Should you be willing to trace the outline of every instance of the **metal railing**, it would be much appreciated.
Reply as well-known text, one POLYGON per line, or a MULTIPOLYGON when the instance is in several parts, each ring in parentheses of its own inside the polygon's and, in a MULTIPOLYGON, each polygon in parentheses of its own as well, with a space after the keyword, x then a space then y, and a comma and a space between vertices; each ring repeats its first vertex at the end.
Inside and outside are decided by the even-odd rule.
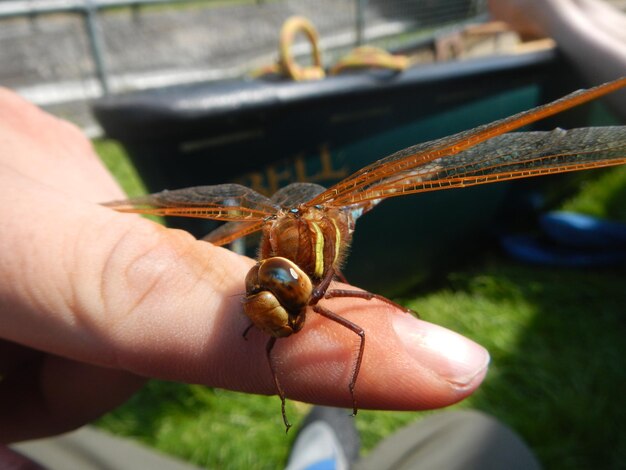
POLYGON ((33 19, 39 16, 62 13, 75 14, 82 16, 89 43, 97 77, 104 95, 111 93, 109 77, 102 39, 98 19, 98 12, 103 10, 119 8, 131 8, 135 17, 138 13, 138 9, 143 6, 163 4, 172 5, 178 3, 186 3, 194 0, 1 0, 0 5, 0 18, 6 18, 27 17, 33 19))
POLYGON ((85 127, 92 125, 88 102, 104 94, 183 83, 239 77, 258 66, 273 62, 276 56, 278 33, 283 20, 295 14, 308 17, 319 28, 324 55, 331 63, 339 54, 355 45, 394 35, 406 36, 416 31, 466 20, 485 10, 485 0, 309 0, 253 0, 230 2, 209 0, 0 0, 0 84, 16 89, 30 100, 85 127))
MULTIPOLYGON (((89 44, 89 48, 97 79, 104 94, 110 93, 112 89, 110 75, 100 19, 100 13, 105 10, 109 10, 126 8, 131 9, 133 17, 137 19, 140 15, 140 9, 147 6, 166 5, 176 8, 176 4, 199 3, 195 0, 0 0, 0 19, 16 18, 21 17, 33 20, 41 16, 59 14, 66 14, 77 15, 81 17, 89 44)), ((350 0, 353 5, 354 27, 353 44, 360 45, 366 41, 367 13, 368 7, 378 8, 384 2, 369 0, 350 0)), ((458 0, 450 0, 442 2, 449 10, 459 5, 462 7, 469 6, 474 10, 479 9, 482 1, 458 0)), ((419 8, 419 3, 429 3, 418 1, 403 0, 394 2, 386 2, 385 8, 391 7, 408 9, 412 4, 419 8)), ((260 6, 279 2, 267 0, 251 0, 248 4, 260 6)), ((209 0, 203 3, 210 7, 213 2, 209 0)))

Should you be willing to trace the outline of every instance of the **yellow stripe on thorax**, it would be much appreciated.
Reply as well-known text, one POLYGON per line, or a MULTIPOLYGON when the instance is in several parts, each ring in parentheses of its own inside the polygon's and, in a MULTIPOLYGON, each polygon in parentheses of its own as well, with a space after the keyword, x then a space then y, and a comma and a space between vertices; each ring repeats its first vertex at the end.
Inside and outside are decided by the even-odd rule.
POLYGON ((333 266, 336 266, 339 254, 341 241, 342 243, 341 237, 341 233, 339 228, 335 220, 331 218, 330 219, 335 229, 335 240, 334 251, 333 266))
POLYGON ((315 233, 314 248, 315 264, 315 268, 314 273, 316 277, 321 278, 324 273, 324 243, 325 243, 323 234, 320 228, 316 222, 310 222, 309 224, 313 229, 315 233))

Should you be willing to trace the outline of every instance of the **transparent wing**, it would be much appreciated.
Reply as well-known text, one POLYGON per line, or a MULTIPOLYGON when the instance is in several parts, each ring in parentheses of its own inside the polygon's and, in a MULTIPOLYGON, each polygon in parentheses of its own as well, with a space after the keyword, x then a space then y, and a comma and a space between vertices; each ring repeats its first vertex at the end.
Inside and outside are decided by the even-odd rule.
MULTIPOLYGON (((311 183, 293 183, 278 190, 271 198, 271 202, 278 207, 285 208, 292 208, 302 203, 306 202, 327 189, 322 186, 311 183)), ((218 245, 225 245, 237 239, 255 232, 262 228, 264 222, 238 222, 234 221, 222 225, 205 236, 202 240, 218 245)))
POLYGON ((219 246, 225 245, 245 236, 249 235, 261 229, 265 222, 261 221, 259 222, 229 222, 222 225, 205 236, 201 239, 203 240, 219 246))
POLYGON ((291 208, 308 201, 314 197, 322 193, 327 189, 322 186, 317 184, 301 182, 299 183, 293 183, 278 190, 271 198, 272 202, 284 208, 291 208))
MULTIPOLYGON (((626 77, 586 90, 579 90, 551 103, 546 104, 488 124, 444 138, 407 148, 363 168, 309 201, 309 205, 328 203, 337 206, 356 203, 367 200, 395 196, 413 191, 411 178, 415 178, 413 172, 419 172, 430 163, 436 161, 441 162, 444 158, 456 155, 481 143, 536 121, 589 101, 626 86, 626 77), (383 188, 394 175, 408 176, 409 182, 406 187, 400 182, 396 188, 383 188)), ((552 171, 568 171, 569 166, 561 170, 552 171)), ((522 177, 521 173, 510 177, 522 177)), ((581 164, 576 169, 586 168, 581 164)), ((503 174, 500 179, 506 179, 503 174)), ((480 184, 476 181, 470 184, 480 184)), ((436 189, 432 186, 429 190, 436 189)), ((533 173, 529 176, 541 173, 533 173)), ((620 164, 615 162, 609 164, 620 164)))
POLYGON ((245 186, 234 184, 223 184, 211 186, 201 186, 169 191, 165 191, 123 201, 115 201, 103 204, 107 207, 123 212, 128 212, 166 216, 176 216, 191 217, 227 221, 263 221, 266 217, 274 215, 280 207, 268 198, 245 186))
POLYGON ((372 201, 400 195, 481 184, 526 177, 622 164, 626 164, 626 126, 617 126, 566 130, 559 129, 549 132, 524 132, 504 134, 453 155, 435 159, 418 167, 402 171, 361 187, 355 192, 342 195, 331 201, 331 205, 348 205, 369 207, 372 201))

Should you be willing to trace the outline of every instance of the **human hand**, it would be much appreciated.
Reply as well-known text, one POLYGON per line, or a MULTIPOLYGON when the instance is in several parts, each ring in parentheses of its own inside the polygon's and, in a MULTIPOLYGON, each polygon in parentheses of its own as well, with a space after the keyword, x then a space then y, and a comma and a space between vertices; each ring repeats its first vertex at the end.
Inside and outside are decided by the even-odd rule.
MULTIPOLYGON (((489 8, 493 18, 509 23, 525 40, 548 36, 555 40, 564 56, 575 65, 589 84, 595 85, 622 77, 626 68, 626 14, 608 3, 597 0, 489 0, 489 8)), ((626 95, 622 93, 608 95, 605 100, 620 119, 626 120, 626 95)))
MULTIPOLYGON (((148 377, 202 384, 252 393, 269 394, 276 393, 265 355, 266 336, 253 329, 245 341, 241 335, 249 323, 242 313, 243 279, 254 261, 195 239, 185 232, 168 229, 135 215, 117 213, 96 203, 124 198, 123 193, 100 162, 86 139, 71 125, 42 112, 7 90, 0 89, 0 216, 3 223, 0 238, 0 443, 57 434, 87 423, 128 399, 148 377)), ((360 408, 415 410, 441 407, 457 402, 474 391, 485 376, 489 358, 486 350, 457 334, 416 319, 379 302, 336 299, 323 301, 328 308, 362 326, 366 332, 365 359, 355 388, 360 408)), ((351 407, 351 399, 347 388, 358 338, 351 332, 310 312, 304 331, 277 342, 273 352, 287 397, 321 404, 351 407)))

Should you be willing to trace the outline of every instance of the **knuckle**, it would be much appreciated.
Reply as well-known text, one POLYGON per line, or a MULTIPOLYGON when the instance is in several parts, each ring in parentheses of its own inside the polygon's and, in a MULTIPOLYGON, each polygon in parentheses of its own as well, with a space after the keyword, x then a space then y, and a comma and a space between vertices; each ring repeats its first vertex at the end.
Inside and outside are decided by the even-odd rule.
POLYGON ((121 234, 103 268, 102 277, 101 294, 106 310, 117 316, 125 317, 145 308, 154 308, 170 300, 170 295, 180 282, 176 279, 177 267, 184 255, 184 247, 179 243, 179 237, 173 237, 163 228, 146 224, 134 224, 133 228, 121 234))

